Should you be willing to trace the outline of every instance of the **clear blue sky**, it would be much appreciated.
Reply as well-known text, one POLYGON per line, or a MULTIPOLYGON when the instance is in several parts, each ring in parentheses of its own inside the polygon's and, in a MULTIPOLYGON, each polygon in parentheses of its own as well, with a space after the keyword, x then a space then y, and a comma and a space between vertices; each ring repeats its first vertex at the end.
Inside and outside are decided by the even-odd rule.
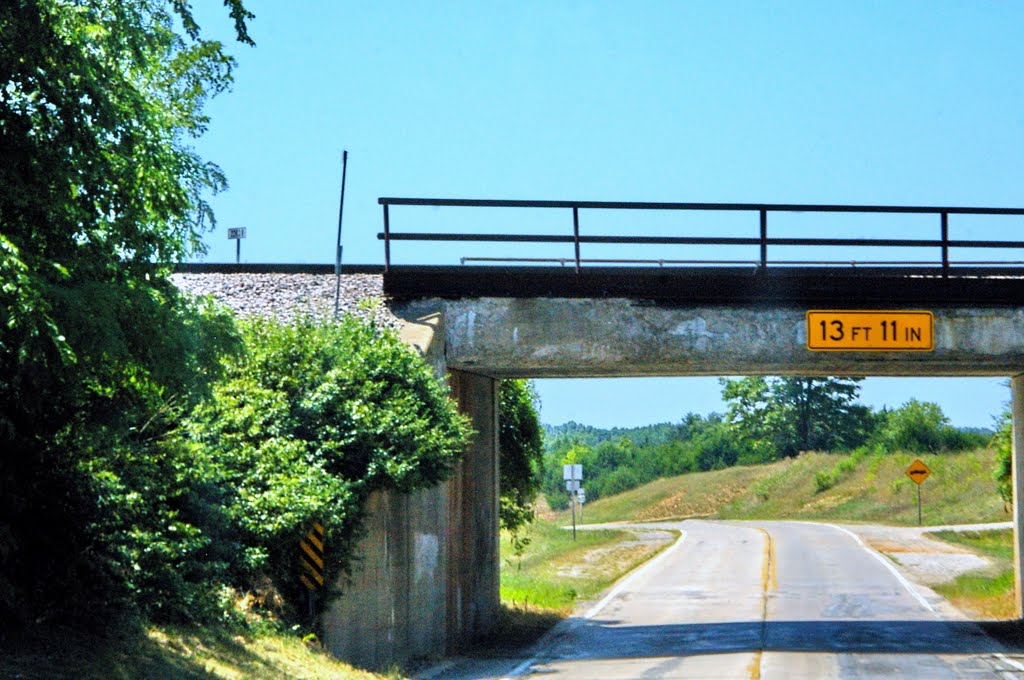
MULTIPOLYGON (((333 262, 342 148, 350 152, 345 212, 344 258, 347 263, 381 263, 379 196, 617 200, 1024 206, 1020 172, 1024 156, 1024 92, 1022 88, 1024 3, 618 2, 413 3, 275 2, 250 2, 256 48, 232 46, 239 63, 234 90, 210 103, 211 131, 197 143, 201 153, 224 168, 232 188, 213 201, 220 223, 205 261, 233 261, 235 249, 225 236, 226 227, 247 226, 242 259, 251 262, 333 262)), ((544 420, 627 426, 722 409, 714 379, 638 381, 539 381, 544 420)), ((1009 395, 1000 379, 868 379, 862 392, 865 403, 896 406, 914 396, 939 402, 957 425, 987 425, 1009 395)), ((196 2, 201 24, 217 36, 231 37, 222 7, 196 2)), ((412 227, 460 219, 448 213, 402 214, 412 227)), ((396 259, 452 257, 452 253, 406 249, 396 259)), ((999 222, 996 233, 1022 226, 999 222)))

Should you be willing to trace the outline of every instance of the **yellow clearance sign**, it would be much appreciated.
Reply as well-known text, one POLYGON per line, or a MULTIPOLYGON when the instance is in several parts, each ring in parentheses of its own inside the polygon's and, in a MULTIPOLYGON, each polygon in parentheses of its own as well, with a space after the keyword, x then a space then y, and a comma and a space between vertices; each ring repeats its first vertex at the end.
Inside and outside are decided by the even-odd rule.
POLYGON ((811 351, 934 351, 934 320, 931 311, 913 310, 892 311, 886 310, 811 310, 806 313, 807 348, 811 351))

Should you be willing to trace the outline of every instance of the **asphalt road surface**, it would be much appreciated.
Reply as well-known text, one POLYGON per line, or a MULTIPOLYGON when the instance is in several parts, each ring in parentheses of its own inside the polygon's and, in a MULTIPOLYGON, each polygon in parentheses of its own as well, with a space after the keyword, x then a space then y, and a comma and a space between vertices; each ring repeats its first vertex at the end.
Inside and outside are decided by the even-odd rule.
POLYGON ((693 520, 657 526, 682 530, 682 538, 647 565, 623 581, 588 612, 560 625, 523 659, 463 662, 441 670, 436 677, 465 678, 504 678, 523 677, 592 680, 630 678, 794 679, 799 678, 1024 678, 1024 666, 978 626, 957 616, 942 600, 906 581, 885 557, 867 549, 858 538, 840 526, 794 522, 718 522, 693 520))

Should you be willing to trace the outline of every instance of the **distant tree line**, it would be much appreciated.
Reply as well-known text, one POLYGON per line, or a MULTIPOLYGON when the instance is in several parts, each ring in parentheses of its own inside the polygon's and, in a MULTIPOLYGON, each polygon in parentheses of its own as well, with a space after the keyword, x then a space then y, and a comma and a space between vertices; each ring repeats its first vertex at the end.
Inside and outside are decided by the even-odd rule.
POLYGON ((861 378, 781 377, 752 377, 721 380, 727 413, 705 416, 689 413, 680 423, 662 423, 643 427, 603 429, 572 423, 546 428, 544 493, 554 508, 566 507, 568 499, 561 476, 562 463, 583 463, 588 501, 631 489, 658 478, 734 466, 766 463, 810 450, 828 452, 864 449, 877 453, 895 452, 932 453, 966 450, 988 445, 993 435, 990 431, 952 426, 938 404, 912 399, 897 409, 876 411, 858 402, 861 378))

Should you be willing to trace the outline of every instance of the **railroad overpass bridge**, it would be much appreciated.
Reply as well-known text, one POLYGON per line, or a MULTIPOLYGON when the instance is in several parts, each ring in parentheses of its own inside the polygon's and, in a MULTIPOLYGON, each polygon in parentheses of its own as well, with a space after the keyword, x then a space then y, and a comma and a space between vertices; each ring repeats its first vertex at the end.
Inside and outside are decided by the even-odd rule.
POLYGON ((412 496, 377 498, 362 571, 324 618, 328 648, 345 658, 373 665, 456 649, 487 630, 498 614, 498 520, 497 381, 502 378, 735 375, 904 376, 1008 376, 1012 385, 1018 614, 1021 610, 1021 464, 1024 459, 1024 265, 1024 209, 934 207, 537 201, 484 201, 383 198, 384 287, 388 306, 406 324, 402 332, 451 383, 454 395, 479 432, 459 471, 444 487, 412 496), (519 215, 554 215, 565 227, 552 233, 531 229, 456 231, 394 228, 423 209, 506 211, 519 215), (651 211, 688 218, 705 216, 740 225, 740 232, 653 234, 589 232, 586 220, 603 213, 631 218, 651 211), (414 252, 442 243, 450 256, 452 244, 502 244, 507 252, 497 257, 460 256, 452 264, 399 264, 392 256, 406 240, 417 243, 414 252), (586 257, 590 249, 606 246, 657 249, 654 257, 586 257), (881 226, 884 237, 840 237, 834 231, 857 230, 860 222, 881 226), (564 249, 554 256, 522 257, 517 249, 527 245, 564 249), (728 259, 696 256, 708 247, 728 250, 728 259), (924 236, 896 237, 906 219, 924 236), (796 229, 785 220, 794 214, 803 219, 796 229))

